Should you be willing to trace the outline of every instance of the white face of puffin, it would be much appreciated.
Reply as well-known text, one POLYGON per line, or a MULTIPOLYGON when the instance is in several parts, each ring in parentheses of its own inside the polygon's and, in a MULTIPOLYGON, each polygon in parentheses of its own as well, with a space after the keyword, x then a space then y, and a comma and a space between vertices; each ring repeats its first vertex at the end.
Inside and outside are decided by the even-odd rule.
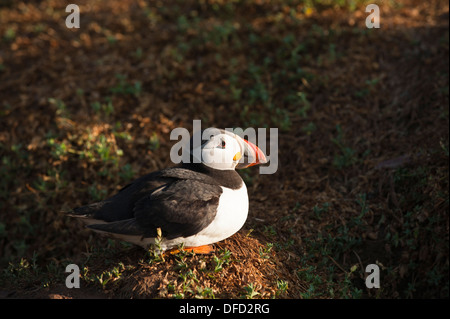
POLYGON ((220 170, 233 170, 236 168, 244 168, 258 164, 263 164, 267 162, 264 154, 257 146, 250 142, 231 132, 212 128, 205 130, 202 136, 210 139, 201 146, 202 163, 212 168, 220 170))

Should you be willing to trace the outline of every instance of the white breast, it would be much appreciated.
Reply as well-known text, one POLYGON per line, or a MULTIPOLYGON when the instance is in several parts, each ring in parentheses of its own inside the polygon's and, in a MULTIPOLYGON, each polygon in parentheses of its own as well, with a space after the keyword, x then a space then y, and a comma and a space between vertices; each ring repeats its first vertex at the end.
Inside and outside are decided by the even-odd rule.
POLYGON ((212 223, 193 237, 202 238, 209 238, 210 243, 205 243, 201 244, 204 245, 220 241, 229 237, 241 229, 247 219, 249 206, 247 190, 244 182, 239 190, 233 190, 228 188, 222 187, 223 192, 220 198, 216 216, 212 223))
POLYGON ((205 228, 195 235, 185 238, 179 238, 171 240, 163 240, 162 245, 162 249, 169 249, 183 243, 185 247, 195 247, 215 243, 225 239, 231 236, 242 228, 247 218, 249 205, 247 190, 245 183, 242 183, 242 187, 240 189, 234 190, 228 188, 222 187, 223 192, 220 198, 215 219, 205 228))

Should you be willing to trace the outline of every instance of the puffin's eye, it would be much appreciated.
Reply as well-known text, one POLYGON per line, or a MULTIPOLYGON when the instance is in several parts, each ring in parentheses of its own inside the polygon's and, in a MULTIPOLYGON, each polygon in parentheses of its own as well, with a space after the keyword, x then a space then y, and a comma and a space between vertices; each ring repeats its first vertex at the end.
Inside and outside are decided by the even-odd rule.
POLYGON ((225 140, 221 140, 220 145, 221 148, 225 148, 226 144, 225 140))

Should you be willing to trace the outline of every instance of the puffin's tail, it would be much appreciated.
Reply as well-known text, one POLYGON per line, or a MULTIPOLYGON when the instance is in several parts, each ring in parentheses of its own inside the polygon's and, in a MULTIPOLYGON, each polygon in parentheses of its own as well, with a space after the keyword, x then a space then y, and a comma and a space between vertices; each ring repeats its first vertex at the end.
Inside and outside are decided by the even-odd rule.
POLYGON ((65 212, 66 215, 71 217, 80 218, 86 225, 97 224, 102 224, 106 222, 100 219, 97 219, 94 217, 96 212, 98 212, 105 203, 103 202, 96 202, 98 203, 93 203, 88 205, 75 208, 71 211, 65 212))

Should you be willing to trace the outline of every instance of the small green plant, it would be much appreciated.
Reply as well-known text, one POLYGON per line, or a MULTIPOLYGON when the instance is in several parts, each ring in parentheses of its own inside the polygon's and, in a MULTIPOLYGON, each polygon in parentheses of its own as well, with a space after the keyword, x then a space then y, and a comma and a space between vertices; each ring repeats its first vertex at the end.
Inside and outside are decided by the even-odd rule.
POLYGON ((3 35, 4 40, 9 41, 7 42, 12 42, 16 37, 16 31, 12 28, 8 28, 4 33, 4 37, 3 35))
POLYGON ((309 122, 309 123, 302 127, 302 131, 304 131, 307 135, 311 135, 316 129, 316 124, 315 126, 314 122, 309 122))
POLYGON ((113 44, 117 43, 118 39, 113 35, 107 35, 107 37, 106 37, 109 44, 113 44))
POLYGON ((234 85, 231 84, 230 86, 231 94, 233 98, 235 101, 239 101, 241 98, 241 97, 243 90, 242 88, 239 88, 234 85))
POLYGON ((180 15, 177 20, 177 26, 180 31, 183 32, 187 31, 189 27, 189 21, 185 15, 180 15))
POLYGON ((128 94, 132 95, 137 96, 141 93, 142 89, 142 86, 140 81, 136 81, 132 84, 131 84, 126 80, 126 76, 121 74, 116 74, 116 78, 118 79, 119 83, 114 87, 110 89, 111 92, 117 94, 128 94))
POLYGON ((379 81, 380 80, 376 78, 374 79, 366 80, 365 82, 366 86, 362 88, 355 92, 355 96, 361 98, 368 96, 370 93, 374 91, 374 88, 379 81))
POLYGON ((275 293, 275 298, 276 298, 286 293, 288 289, 288 282, 284 280, 277 280, 277 289, 275 293))
POLYGON ((259 247, 259 254, 261 258, 265 259, 269 259, 271 255, 272 247, 273 249, 274 245, 273 243, 267 243, 265 247, 259 247))
POLYGON ((150 138, 150 142, 149 140, 150 145, 149 146, 150 150, 154 151, 159 149, 160 145, 160 141, 158 135, 157 136, 156 132, 153 132, 150 138))
POLYGON ((307 113, 311 106, 310 107, 310 103, 308 100, 305 92, 297 92, 295 102, 298 106, 299 107, 296 112, 299 115, 304 118, 307 118, 307 113))
POLYGON ((47 143, 50 147, 51 148, 50 153, 54 159, 59 159, 64 156, 68 154, 69 149, 66 143, 64 142, 58 142, 53 138, 49 138, 48 140, 47 138, 47 143))
POLYGON ((242 297, 245 299, 252 299, 260 294, 256 289, 256 288, 253 283, 251 283, 244 287, 244 290, 245 292, 242 297))
POLYGON ((132 55, 138 59, 141 59, 143 56, 143 49, 140 47, 138 47, 134 53, 132 55))
POLYGON ((115 282, 121 279, 124 271, 131 268, 126 266, 121 262, 120 262, 110 270, 106 270, 99 274, 90 274, 89 268, 85 265, 81 270, 81 278, 86 281, 95 283, 100 285, 103 290, 105 290, 108 284, 115 282))
POLYGON ((275 228, 271 225, 267 226, 268 225, 264 225, 263 232, 266 236, 275 237, 277 236, 277 232, 275 228))
POLYGON ((88 192, 93 201, 98 201, 102 200, 106 197, 107 193, 107 190, 102 187, 102 186, 95 182, 89 186, 88 187, 88 192))
POLYGON ((135 173, 132 167, 128 162, 127 164, 123 165, 120 170, 119 175, 120 176, 122 180, 127 181, 131 180, 135 174, 135 173))
POLYGON ((51 104, 55 106, 56 106, 57 110, 56 111, 56 115, 67 118, 69 117, 68 114, 67 106, 65 104, 62 100, 53 98, 49 98, 48 101, 51 104))
POLYGON ((114 107, 111 99, 107 99, 107 102, 105 103, 101 103, 97 101, 90 104, 92 108, 96 114, 100 114, 102 113, 106 115, 107 117, 113 114, 114 110, 114 107))
POLYGON ((215 299, 215 296, 212 288, 208 287, 197 287, 197 293, 195 297, 195 298, 200 299, 215 299))
POLYGON ((306 292, 303 292, 300 294, 303 299, 309 299, 318 297, 322 294, 320 288, 323 283, 321 276, 317 274, 317 267, 311 265, 306 266, 298 271, 297 274, 300 279, 304 280, 310 284, 306 292))
POLYGON ((164 251, 161 245, 163 241, 162 232, 161 228, 158 227, 156 230, 157 234, 154 245, 152 245, 148 251, 150 258, 149 263, 160 262, 165 262, 164 251))
POLYGON ((183 291, 179 292, 179 297, 184 298, 185 294, 187 293, 191 295, 195 293, 194 292, 191 287, 196 283, 200 282, 199 281, 195 273, 190 269, 188 271, 180 273, 179 277, 182 281, 182 290, 183 291))
POLYGON ((337 137, 331 139, 334 144, 339 148, 340 152, 334 155, 333 164, 336 168, 341 169, 352 166, 357 162, 356 151, 353 149, 345 145, 343 133, 341 126, 337 124, 336 128, 337 132, 337 137))
POLYGON ((216 45, 217 46, 219 46, 228 42, 229 42, 235 33, 236 29, 234 25, 231 21, 225 21, 223 24, 214 26, 212 30, 206 33, 205 36, 206 41, 210 41, 216 45))
POLYGON ((99 156, 101 161, 105 163, 111 162, 112 163, 116 165, 118 164, 118 157, 123 155, 123 151, 120 149, 116 148, 113 142, 109 140, 108 139, 104 134, 100 134, 96 144, 95 143, 94 148, 96 152, 99 156))
POLYGON ((292 123, 289 113, 287 110, 280 108, 276 108, 275 110, 275 114, 272 119, 272 120, 277 127, 282 131, 288 131, 291 129, 292 123))
POLYGON ((214 256, 213 258, 215 265, 214 271, 215 273, 220 272, 223 268, 224 265, 228 265, 230 261, 231 256, 231 252, 229 250, 225 249, 220 256, 221 257, 214 256))
POLYGON ((95 280, 101 285, 102 289, 105 289, 106 285, 112 278, 112 276, 110 272, 104 272, 99 275, 95 277, 95 280))
POLYGON ((324 213, 327 213, 329 209, 330 205, 330 204, 326 202, 322 204, 322 207, 315 205, 313 208, 313 212, 316 219, 321 220, 324 213))
POLYGON ((342 298, 348 299, 349 298, 356 299, 360 299, 362 295, 362 290, 354 286, 352 282, 352 277, 353 279, 354 274, 358 268, 358 264, 357 266, 356 264, 351 267, 350 266, 350 271, 346 272, 344 276, 344 279, 341 284, 341 289, 340 293, 342 298))
POLYGON ((367 201, 367 194, 365 193, 361 194, 359 194, 356 200, 356 202, 361 208, 361 212, 359 216, 358 217, 358 224, 361 224, 359 223, 361 219, 369 210, 368 204, 367 201))
POLYGON ((21 258, 19 262, 17 264, 12 262, 9 262, 8 267, 4 271, 7 275, 16 279, 21 279, 31 277, 31 266, 28 260, 24 258, 21 258))

